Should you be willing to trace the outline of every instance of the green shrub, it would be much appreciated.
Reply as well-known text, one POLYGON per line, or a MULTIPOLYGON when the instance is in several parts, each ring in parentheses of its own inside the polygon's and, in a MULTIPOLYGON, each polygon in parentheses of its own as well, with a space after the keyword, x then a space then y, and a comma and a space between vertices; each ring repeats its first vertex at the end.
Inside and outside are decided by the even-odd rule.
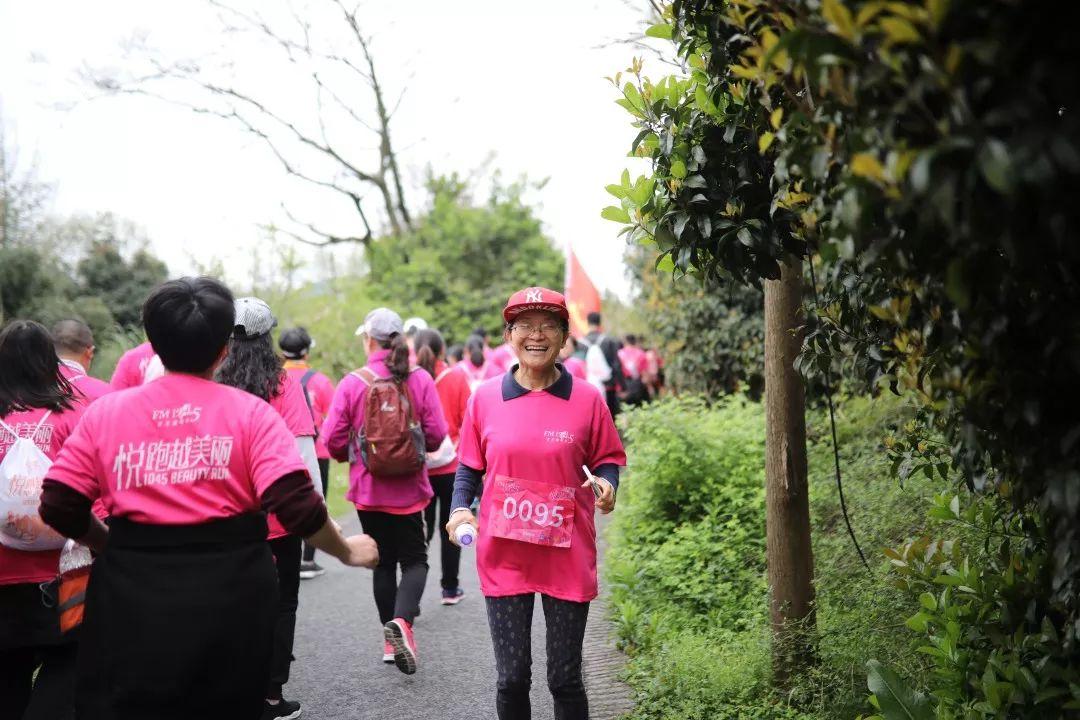
MULTIPOLYGON (((1053 565, 1045 543, 1031 540, 1046 532, 1035 514, 1015 514, 1002 498, 942 494, 936 496, 929 512, 936 538, 924 533, 887 552, 897 584, 909 598, 905 624, 916 635, 910 651, 930 661, 930 671, 911 676, 917 686, 928 691, 921 717, 978 719, 1064 717, 1080 708, 1080 688, 1076 684, 1078 659, 1055 628, 1055 617, 1064 611, 1048 601, 1053 565)), ((876 698, 885 720, 909 716, 895 712, 879 691, 876 698)))
POLYGON ((620 642, 632 657, 627 675, 638 695, 637 720, 780 718, 852 718, 866 708, 866 662, 875 657, 906 674, 926 670, 928 660, 909 651, 909 632, 902 623, 910 613, 910 597, 889 582, 889 570, 880 550, 902 542, 923 524, 930 482, 921 476, 900 486, 892 479, 881 439, 904 425, 913 414, 908 406, 894 397, 845 399, 838 409, 838 433, 850 518, 873 567, 868 573, 850 542, 840 512, 826 415, 816 411, 808 414, 810 485, 818 616, 818 664, 780 698, 768 684, 770 657, 765 570, 764 419, 761 406, 730 399, 712 406, 693 398, 667 399, 625 415, 622 422, 630 453, 630 468, 621 487, 605 571, 612 594, 612 612, 620 642))

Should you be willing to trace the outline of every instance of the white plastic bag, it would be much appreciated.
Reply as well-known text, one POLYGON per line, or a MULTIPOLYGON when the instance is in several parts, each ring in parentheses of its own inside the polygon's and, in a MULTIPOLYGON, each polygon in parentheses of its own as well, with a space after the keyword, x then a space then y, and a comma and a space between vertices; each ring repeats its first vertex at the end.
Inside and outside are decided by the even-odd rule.
POLYGON ((50 415, 47 411, 28 438, 22 437, 0 419, 0 429, 14 437, 14 441, 0 463, 0 544, 13 549, 28 551, 42 551, 58 549, 65 545, 66 539, 47 526, 41 519, 38 512, 43 481, 52 464, 48 456, 37 447, 33 440, 50 415))

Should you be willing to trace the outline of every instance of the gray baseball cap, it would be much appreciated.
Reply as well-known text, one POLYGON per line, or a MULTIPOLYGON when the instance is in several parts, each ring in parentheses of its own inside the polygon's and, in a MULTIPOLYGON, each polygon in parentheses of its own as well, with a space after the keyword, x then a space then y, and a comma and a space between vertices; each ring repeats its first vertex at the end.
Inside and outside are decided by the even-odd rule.
POLYGON ((385 307, 375 309, 368 313, 362 325, 357 328, 355 335, 363 334, 381 342, 389 339, 396 334, 402 334, 404 330, 402 319, 396 312, 385 307))
POLYGON ((263 300, 253 297, 242 297, 235 300, 235 316, 233 337, 247 339, 252 339, 267 334, 277 325, 277 321, 269 306, 263 300))

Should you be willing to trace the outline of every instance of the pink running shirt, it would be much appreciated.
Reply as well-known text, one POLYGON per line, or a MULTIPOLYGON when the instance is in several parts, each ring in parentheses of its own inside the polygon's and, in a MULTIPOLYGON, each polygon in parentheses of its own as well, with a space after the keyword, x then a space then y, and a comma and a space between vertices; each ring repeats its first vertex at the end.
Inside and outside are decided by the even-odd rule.
POLYGON ((627 377, 640 377, 645 368, 646 359, 644 351, 638 347, 634 346, 627 346, 618 350, 618 356, 624 372, 627 377))
MULTIPOLYGON (((60 550, 33 552, 11 549, 0 545, 0 585, 47 582, 53 579, 58 575, 60 550)), ((77 402, 72 410, 60 412, 52 411, 40 430, 32 438, 39 449, 54 461, 61 447, 73 432, 86 407, 85 403, 77 402)), ((41 408, 29 411, 11 413, 2 419, 23 438, 30 437, 46 411, 41 408)), ((0 461, 4 457, 14 442, 14 438, 5 430, 0 427, 0 461)))
MULTIPOLYGON (((282 418, 293 437, 310 437, 315 435, 315 427, 299 382, 286 373, 283 377, 278 396, 274 396, 269 402, 282 418)), ((272 512, 267 518, 269 531, 268 539, 275 539, 289 534, 281 524, 272 512)))
POLYGON ((110 383, 114 390, 136 387, 143 384, 147 368, 156 355, 150 343, 145 342, 122 354, 111 378, 110 383))
MULTIPOLYGON (((356 373, 349 373, 338 384, 332 404, 322 429, 322 434, 333 457, 340 462, 350 461, 349 487, 345 497, 359 509, 399 514, 411 514, 425 508, 433 495, 426 467, 421 467, 416 473, 389 478, 379 478, 372 475, 358 456, 355 439, 364 426, 365 400, 368 386, 356 373)), ((412 368, 404 383, 418 420, 422 426, 428 451, 436 449, 447 434, 447 427, 433 378, 421 368, 412 368)), ((390 372, 385 363, 390 350, 379 350, 369 356, 367 366, 379 377, 390 377, 390 372)))
POLYGON ((626 465, 625 452, 603 397, 594 387, 565 373, 552 387, 541 391, 525 391, 510 374, 483 383, 473 394, 460 432, 459 459, 466 466, 486 472, 480 507, 480 530, 477 542, 477 564, 483 595, 493 597, 539 592, 574 602, 590 601, 597 596, 596 539, 592 490, 580 487, 586 478, 580 466, 595 468, 603 464, 626 465), (557 548, 489 536, 483 519, 503 510, 492 502, 492 485, 498 475, 574 488, 574 522, 570 548, 557 548))
POLYGON ((63 375, 83 397, 87 403, 92 402, 100 397, 113 391, 113 387, 108 383, 88 375, 80 364, 75 362, 61 359, 60 371, 63 375))
POLYGON ((190 375, 170 373, 154 382, 122 392, 108 394, 91 405, 62 450, 47 477, 67 485, 92 500, 100 497, 109 515, 155 525, 192 525, 260 510, 260 498, 269 486, 291 472, 307 472, 286 424, 268 403, 243 391, 190 375))
MULTIPOLYGON (((316 371, 309 380, 307 385, 308 397, 311 402, 311 412, 317 429, 321 427, 333 399, 335 388, 334 382, 327 375, 316 371)), ((303 377, 311 368, 304 360, 285 360, 285 369, 299 384, 303 377)), ((316 454, 319 459, 329 459, 330 455, 321 434, 315 439, 316 454)))
POLYGON ((585 361, 577 357, 572 356, 562 361, 566 369, 576 378, 586 381, 587 379, 587 371, 585 361))

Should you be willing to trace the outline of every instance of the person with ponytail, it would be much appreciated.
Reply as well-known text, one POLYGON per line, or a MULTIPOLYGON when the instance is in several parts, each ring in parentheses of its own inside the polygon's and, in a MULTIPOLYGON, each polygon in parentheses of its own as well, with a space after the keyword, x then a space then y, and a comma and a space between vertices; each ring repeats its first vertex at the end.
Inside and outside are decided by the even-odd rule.
MULTIPOLYGON (((258 297, 241 297, 235 301, 235 322, 225 358, 215 372, 215 381, 242 390, 267 402, 282 418, 295 439, 299 455, 303 459, 316 491, 323 495, 316 454, 314 422, 301 384, 283 368, 283 359, 274 351, 271 333, 278 322, 270 307, 258 297)), ((283 687, 289 680, 298 610, 302 540, 298 535, 288 532, 274 513, 267 516, 269 546, 274 557, 279 589, 272 656, 271 673, 262 720, 290 720, 300 717, 301 703, 283 698, 283 687)))
POLYGON ((383 628, 383 662, 394 663, 405 674, 416 673, 418 656, 412 628, 426 581, 428 569, 424 514, 433 493, 424 462, 417 457, 415 465, 388 475, 374 472, 368 466, 380 467, 377 452, 394 453, 410 445, 401 438, 390 438, 389 447, 371 441, 377 430, 383 433, 388 425, 385 420, 407 412, 409 435, 422 435, 423 449, 431 453, 439 448, 448 432, 433 377, 416 366, 411 368, 402 319, 396 312, 383 307, 370 312, 355 334, 362 336, 368 360, 364 367, 346 375, 338 385, 321 431, 331 456, 337 461, 350 463, 348 499, 355 505, 363 530, 375 539, 381 556, 373 578, 374 597, 383 628), (380 404, 368 404, 370 399, 383 398, 380 404), (401 581, 397 581, 397 568, 401 566, 401 581))
POLYGON ((456 605, 465 594, 459 583, 460 548, 451 542, 445 530, 448 521, 455 474, 457 468, 456 449, 462 423, 471 392, 468 379, 460 367, 450 366, 445 362, 443 337, 436 329, 425 329, 417 332, 413 340, 418 364, 434 378, 436 388, 449 429, 449 434, 441 447, 435 453, 429 453, 427 463, 430 483, 435 494, 426 509, 427 539, 430 544, 437 527, 440 533, 442 605, 456 605))
POLYGON ((467 338, 464 349, 464 358, 460 366, 465 372, 471 389, 473 390, 485 380, 501 375, 504 371, 486 358, 485 349, 485 339, 480 335, 474 334, 467 338))

